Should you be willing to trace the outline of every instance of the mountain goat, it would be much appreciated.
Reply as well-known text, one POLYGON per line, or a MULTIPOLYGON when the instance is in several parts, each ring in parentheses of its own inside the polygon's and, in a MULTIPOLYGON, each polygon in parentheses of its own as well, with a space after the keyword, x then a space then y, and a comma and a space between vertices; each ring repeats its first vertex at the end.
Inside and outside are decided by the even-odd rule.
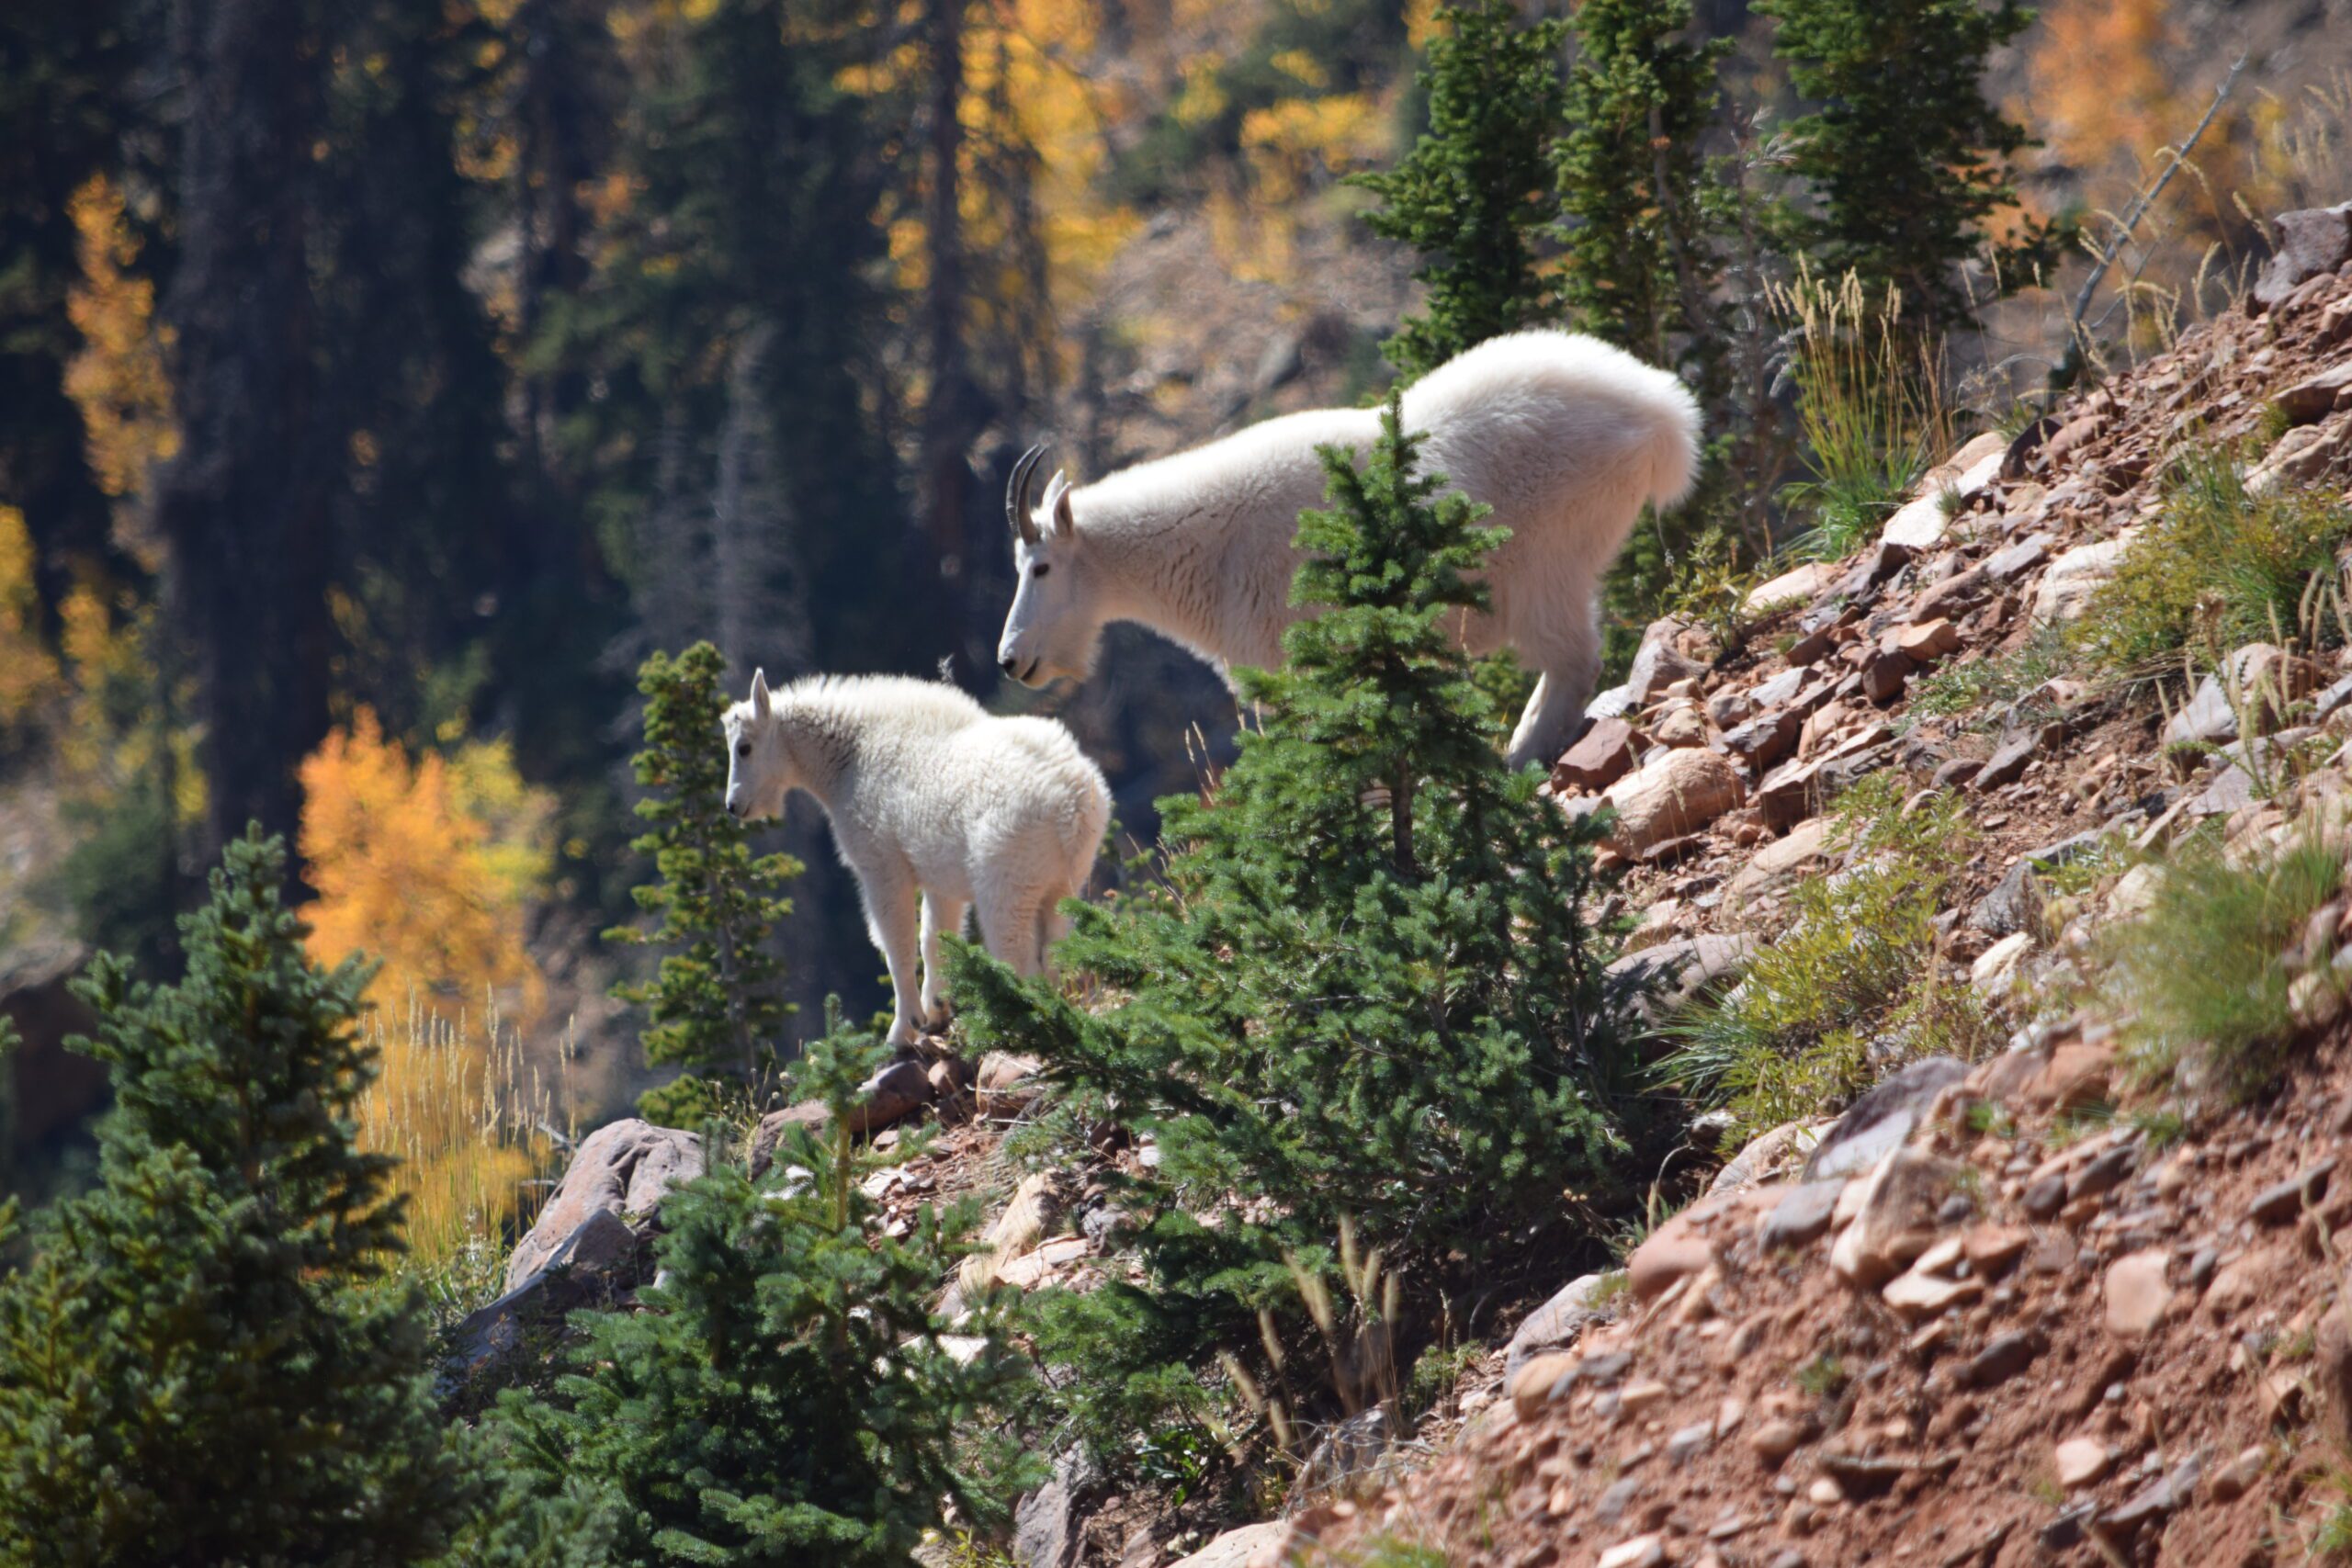
POLYGON ((726 809, 749 821, 777 816, 793 788, 806 790, 825 808, 842 858, 857 880, 872 938, 885 957, 894 991, 893 1042, 911 1042, 918 1027, 944 1020, 937 942, 941 931, 959 931, 967 908, 975 904, 987 950, 1023 975, 1040 972, 1063 928, 1057 903, 1084 890, 1109 819, 1112 800, 1102 775, 1059 723, 1039 717, 992 717, 965 694, 939 682, 881 676, 810 678, 772 693, 762 671, 755 673, 748 700, 731 706, 722 721, 730 755, 726 809), (918 939, 922 964, 919 1009, 911 1004, 918 939))
MULTIPOLYGON (((1489 562, 1490 612, 1465 619, 1463 640, 1473 654, 1511 646, 1541 677, 1509 746, 1510 762, 1549 761, 1572 740, 1600 668, 1601 581, 1645 502, 1670 507, 1687 495, 1696 473, 1701 420, 1694 399, 1676 378, 1589 336, 1532 331, 1494 339, 1440 367, 1403 394, 1404 428, 1427 434, 1419 460, 1512 532, 1489 562)), ((1284 628, 1313 611, 1289 604, 1297 515, 1324 500, 1319 445, 1367 450, 1379 434, 1377 409, 1313 411, 1271 420, 1196 450, 1131 468, 1076 489, 1057 471, 1033 509, 1029 494, 1040 447, 1016 466, 1006 505, 1014 537, 1017 587, 999 647, 1000 667, 1025 685, 1089 674, 1106 623, 1138 621, 1219 667, 1280 665, 1284 628)))

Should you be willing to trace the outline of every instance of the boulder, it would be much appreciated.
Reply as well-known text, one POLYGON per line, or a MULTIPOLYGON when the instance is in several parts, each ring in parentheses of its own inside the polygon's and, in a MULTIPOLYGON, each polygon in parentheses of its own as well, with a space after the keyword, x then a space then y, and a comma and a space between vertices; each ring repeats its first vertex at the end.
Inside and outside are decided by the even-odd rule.
POLYGON ((1594 1272, 1571 1280, 1521 1324, 1509 1344, 1504 1377, 1507 1384, 1521 1367, 1536 1357, 1569 1348, 1602 1314, 1592 1304, 1611 1277, 1594 1272))
POLYGON ((1758 1246, 1767 1252, 1804 1247, 1828 1232, 1838 1200, 1848 1184, 1844 1177, 1804 1182, 1791 1189, 1758 1225, 1758 1246))
POLYGON ((1744 603, 1744 612, 1750 616, 1762 615, 1772 609, 1795 604, 1809 604, 1834 588, 1842 575, 1842 567, 1833 562, 1807 562, 1751 590, 1744 603))
POLYGON ((605 1125, 582 1141, 557 1190, 508 1259, 505 1282, 510 1292, 544 1267, 601 1211, 623 1219, 649 1215, 668 1190, 704 1173, 704 1156, 700 1139, 695 1134, 629 1118, 605 1125))
POLYGON ((2310 278, 2336 270, 2352 254, 2352 202, 2329 208, 2300 210, 2279 214, 2272 220, 2278 245, 2258 273, 2250 299, 2250 310, 2266 310, 2277 307, 2310 278))
MULTIPOLYGON (((860 1086, 848 1120, 853 1135, 879 1131, 933 1102, 934 1090, 924 1065, 910 1058, 888 1064, 860 1086)), ((830 1110, 820 1101, 805 1101, 765 1115, 754 1134, 750 1154, 750 1170, 755 1177, 764 1172, 773 1161, 775 1151, 787 1126, 797 1124, 818 1129, 830 1122, 830 1110)))
POLYGON ((1913 1062, 1871 1088, 1841 1115, 1813 1151, 1804 1169, 1805 1182, 1858 1176, 1871 1169, 1907 1141, 1943 1090, 1966 1077, 1968 1066, 1951 1056, 1932 1056, 1913 1062))
POLYGON ((1938 1215, 1962 1168, 1956 1162, 1908 1147, 1897 1149, 1865 1178, 1854 1216, 1831 1249, 1831 1263, 1839 1275, 1856 1286, 1875 1290, 1902 1271, 1936 1240, 1938 1215))
POLYGON ((1738 772, 1728 760, 1710 750, 1696 749, 1671 749, 1611 787, 1605 797, 1617 812, 1617 821, 1608 844, 1625 859, 1638 858, 1644 852, 1670 840, 1697 832, 1743 802, 1746 791, 1738 772))
POLYGON ((1025 1178, 1016 1189, 1004 1212, 982 1234, 979 1249, 966 1257, 958 1268, 957 1281, 964 1296, 970 1297, 1001 1278, 1004 1267, 1030 1252, 1058 1227, 1066 1208, 1055 1172, 1035 1172, 1025 1178))
POLYGON ((1169 1568, 1258 1568, 1261 1562, 1275 1568, 1286 1558, 1285 1546, 1293 1533, 1289 1522, 1277 1520, 1248 1526, 1225 1532, 1197 1551, 1170 1564, 1169 1568))
POLYGON ((1630 668, 1625 687, 1634 708, 1646 707, 1659 699, 1675 682, 1704 675, 1705 667, 1681 654, 1675 646, 1676 637, 1685 628, 1682 622, 1668 619, 1653 623, 1645 632, 1643 642, 1630 668))
POLYGON ((522 1348, 532 1329, 560 1328, 571 1311, 612 1302, 627 1285, 634 1283, 639 1249, 637 1235, 616 1212, 597 1208, 548 1255, 543 1264, 492 1302, 469 1314, 451 1331, 436 1393, 445 1397, 457 1384, 522 1348))
POLYGON ((1930 489, 1899 509, 1887 522, 1881 536, 1882 543, 1902 547, 1915 554, 1929 549, 1941 542, 1950 527, 1954 504, 1940 489, 1930 489))
POLYGON ((1890 635, 1889 640, 1893 649, 1920 667, 1931 664, 1955 651, 1962 645, 1959 628, 1947 618, 1937 617, 1895 628, 1890 635))
POLYGON ((2132 542, 2132 533, 2129 528, 2112 539, 2081 546, 2058 557, 2045 570, 2036 593, 2031 617, 2038 624, 2063 624, 2081 617, 2098 590, 2115 576, 2118 565, 2132 542))
POLYGON ((1082 1449, 1073 1449, 1057 1461, 1046 1483, 1021 1499, 1014 1512, 1012 1559, 1022 1568, 1077 1568, 1083 1543, 1082 1522, 1076 1512, 1079 1495, 1096 1479, 1082 1449))
POLYGON ((1653 1029, 1697 999, 1706 989, 1733 984, 1752 959, 1756 942, 1747 935, 1705 934, 1660 942, 1623 956, 1607 966, 1604 987, 1612 1007, 1653 1029))
POLYGON ((1831 818, 1816 817, 1798 824, 1782 838, 1762 846, 1723 888, 1722 908, 1726 916, 1736 916, 1759 896, 1801 874, 1809 874, 1831 853, 1831 818))
POLYGON ((975 1080, 976 1103, 982 1115, 1012 1116, 1027 1107, 1042 1089, 1041 1065, 1034 1056, 990 1051, 981 1057, 975 1080))

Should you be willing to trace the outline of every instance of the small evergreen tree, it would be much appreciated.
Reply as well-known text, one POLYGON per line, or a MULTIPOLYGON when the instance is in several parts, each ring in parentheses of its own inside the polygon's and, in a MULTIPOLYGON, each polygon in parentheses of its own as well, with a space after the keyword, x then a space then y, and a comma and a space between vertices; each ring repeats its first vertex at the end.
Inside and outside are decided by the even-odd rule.
MULTIPOLYGON (((2032 144, 2022 128, 2006 118, 1984 96, 1983 79, 1988 52, 2027 29, 2035 13, 2015 0, 2000 0, 1988 10, 1979 0, 1758 0, 1756 10, 1777 20, 1775 55, 1788 62, 1796 91, 1822 107, 1791 124, 1793 172, 1811 183, 1819 209, 1800 219, 1797 231, 1820 271, 1832 278, 1853 270, 1874 295, 1896 287, 1912 319, 1932 328, 1962 319, 1968 301, 1954 275, 1957 263, 1988 249, 1987 219, 2017 203, 2007 167, 2010 156, 2032 144)), ((1990 248, 2006 288, 2030 282, 2033 265, 2051 261, 2063 236, 2047 225, 2028 222, 2012 241, 1990 248)))
POLYGON ((1707 228, 1715 193, 1701 144, 1717 104, 1716 62, 1731 47, 1730 40, 1684 42, 1691 19, 1690 0, 1585 0, 1571 22, 1580 47, 1566 88, 1566 129, 1554 148, 1566 253, 1561 293, 1580 328, 1663 367, 1677 368, 1686 344, 1711 367, 1706 301, 1719 276, 1707 228))
POLYGON ((1556 320, 1558 309, 1552 284, 1541 266, 1537 243, 1554 219, 1547 160, 1565 102, 1559 72, 1564 24, 1549 17, 1523 26, 1512 0, 1482 0, 1438 12, 1444 29, 1431 43, 1420 80, 1430 97, 1430 129, 1393 170, 1352 176, 1385 204, 1364 216, 1374 233, 1412 245, 1424 258, 1413 276, 1428 285, 1426 314, 1407 318, 1383 346, 1388 360, 1409 380, 1490 337, 1556 320))
POLYGON ((979 1355, 962 1360, 941 1342, 949 1326, 928 1304, 978 1217, 974 1204, 922 1213, 910 1235, 891 1237, 861 1182, 887 1159, 860 1150, 847 1129, 860 1082, 886 1055, 873 1037, 847 1033, 829 1007, 829 1031, 794 1068, 797 1094, 824 1100, 832 1113, 826 1128, 789 1127, 764 1184, 724 1165, 664 1201, 660 1283, 641 1296, 642 1312, 579 1314, 586 1337, 550 1403, 509 1391, 496 1417, 526 1492, 553 1499, 567 1485, 597 1489, 617 1505, 617 1561, 633 1563, 901 1565, 947 1501, 964 1522, 987 1526, 1003 1519, 1014 1493, 1041 1476, 1019 1443, 1017 1415, 1032 1384, 1026 1364, 1004 1350, 1013 1306, 1004 1296, 984 1297, 954 1332, 987 1341, 979 1355))
POLYGON ((254 834, 230 847, 207 906, 180 923, 187 977, 168 987, 132 983, 126 964, 103 956, 76 988, 101 1019, 100 1039, 74 1043, 109 1066, 115 1106, 99 1122, 101 1184, 38 1218, 29 1266, 0 1283, 0 1563, 129 1565, 203 1562, 377 1564, 416 1562, 438 1549, 469 1491, 451 1463, 425 1385, 427 1338, 420 1303, 382 1280, 384 1260, 400 1249, 401 1201, 387 1192, 394 1160, 355 1150, 353 1111, 374 1070, 352 1027, 369 969, 355 960, 323 972, 305 958, 302 924, 280 905, 284 849, 254 834))
POLYGON ((634 759, 636 777, 648 793, 636 810, 655 827, 631 846, 654 861, 661 881, 632 889, 639 907, 657 919, 651 930, 620 926, 605 933, 609 941, 666 948, 652 979, 614 987, 614 996, 646 1008, 650 1022, 641 1037, 649 1064, 683 1063, 690 1072, 640 1098, 642 1112, 658 1122, 694 1126, 718 1105, 718 1086, 692 1069, 727 1074, 748 1094, 776 1070, 779 1032, 793 1010, 781 994, 783 964, 765 945, 775 924, 792 907, 776 890, 802 869, 790 855, 754 855, 746 825, 726 812, 724 797, 729 761, 722 733, 724 659, 711 644, 700 641, 673 659, 657 651, 640 668, 645 747, 634 759))
POLYGON ((1163 799, 1167 887, 1079 912, 1061 961, 1097 976, 1120 1004, 1092 1014, 964 946, 956 949, 956 999, 975 1037, 1042 1055, 1088 1115, 1108 1115, 1158 1139, 1160 1174, 1131 1197, 1152 1289, 1113 1282, 1060 1310, 1058 1348, 1085 1359, 1080 1403, 1127 1416, 1183 1382, 1208 1347, 1256 1344, 1249 1311, 1291 1292, 1289 1260, 1325 1255, 1345 1222, 1424 1291, 1445 1288, 1455 1264, 1555 1212, 1564 1188, 1605 1171, 1621 1145, 1610 1091, 1621 1064, 1601 1000, 1601 956, 1585 916, 1595 830, 1538 796, 1539 771, 1509 772, 1497 751, 1490 710, 1452 628, 1487 592, 1470 575, 1501 535, 1415 466, 1419 439, 1403 434, 1394 400, 1366 467, 1327 448, 1331 509, 1303 516, 1295 600, 1326 607, 1286 633, 1287 669, 1238 673, 1244 696, 1263 716, 1206 800, 1163 799), (1204 1206, 1224 1209, 1214 1229, 1188 1216, 1204 1206))

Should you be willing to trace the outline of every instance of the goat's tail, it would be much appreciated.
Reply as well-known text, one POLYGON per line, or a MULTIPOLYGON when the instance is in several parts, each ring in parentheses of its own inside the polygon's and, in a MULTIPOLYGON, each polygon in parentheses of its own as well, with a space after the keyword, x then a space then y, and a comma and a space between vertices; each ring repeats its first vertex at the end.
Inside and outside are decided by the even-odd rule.
POLYGON ((1093 773, 1077 815, 1072 838, 1066 847, 1069 853, 1071 896, 1086 897, 1111 819, 1113 805, 1109 792, 1098 771, 1093 773))
POLYGON ((1702 420, 1698 403, 1684 383, 1670 374, 1659 373, 1654 395, 1643 400, 1649 428, 1646 445, 1652 471, 1646 499, 1662 513, 1680 503, 1694 489, 1700 468, 1702 420))

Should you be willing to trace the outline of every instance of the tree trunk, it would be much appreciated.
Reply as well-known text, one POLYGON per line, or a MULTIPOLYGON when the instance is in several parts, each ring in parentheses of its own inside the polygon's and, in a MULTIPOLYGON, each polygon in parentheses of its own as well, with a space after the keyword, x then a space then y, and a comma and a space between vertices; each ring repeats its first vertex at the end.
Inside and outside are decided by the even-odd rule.
POLYGON ((964 20, 964 0, 928 0, 925 28, 932 71, 928 107, 929 181, 924 212, 931 265, 924 304, 932 385, 923 417, 922 497, 925 531, 939 574, 951 581, 961 576, 966 558, 965 519, 970 481, 966 452, 972 436, 974 394, 964 341, 965 259, 960 220, 964 20))
POLYGON ((253 821, 292 840, 300 815, 296 767, 326 734, 333 630, 326 602, 331 488, 340 466, 339 435, 315 397, 313 319, 306 249, 312 201, 311 148, 320 131, 325 50, 302 0, 185 0, 175 20, 175 57, 186 91, 179 263, 167 315, 176 337, 170 368, 184 450, 160 479, 156 502, 160 529, 174 556, 171 616, 192 659, 209 795, 206 861, 253 821))

